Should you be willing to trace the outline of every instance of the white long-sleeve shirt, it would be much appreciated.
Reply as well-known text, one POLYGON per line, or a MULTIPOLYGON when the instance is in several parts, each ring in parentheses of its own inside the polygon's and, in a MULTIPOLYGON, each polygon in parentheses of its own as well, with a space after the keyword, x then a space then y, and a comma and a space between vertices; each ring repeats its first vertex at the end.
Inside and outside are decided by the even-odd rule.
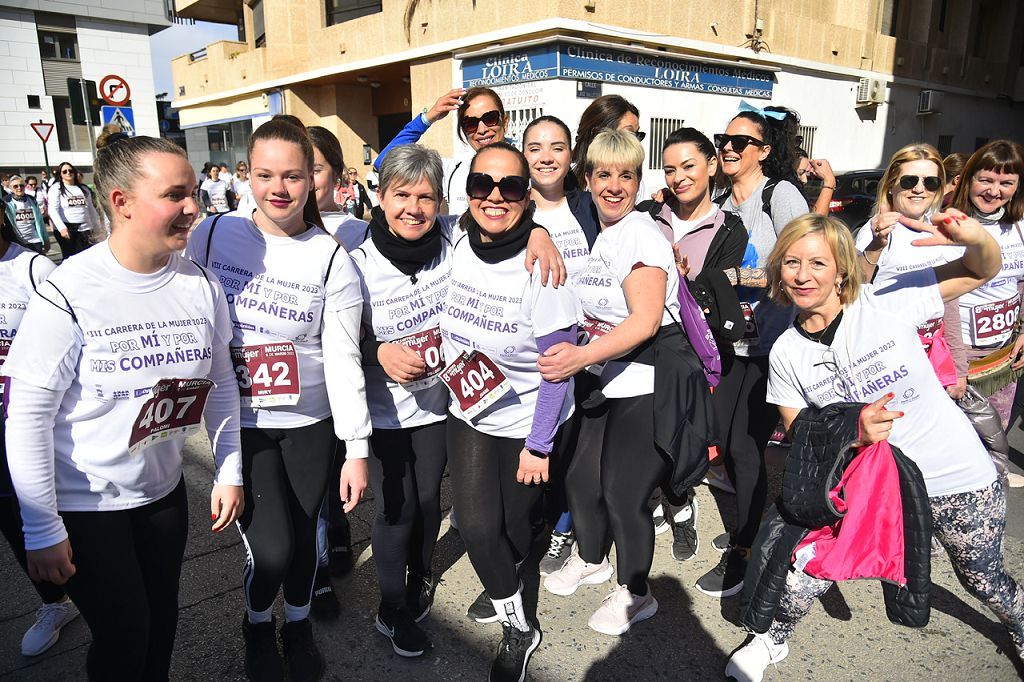
POLYGON ((334 238, 317 227, 291 238, 263 233, 248 217, 229 213, 220 217, 211 232, 214 218, 209 218, 193 231, 186 253, 194 261, 208 266, 224 285, 233 326, 232 346, 237 384, 242 401, 241 424, 248 428, 298 428, 332 417, 337 437, 346 442, 346 458, 360 458, 368 456, 368 438, 371 431, 359 345, 359 333, 363 301, 357 273, 350 257, 334 238))
POLYGON ((59 181, 50 186, 47 196, 48 214, 55 230, 60 231, 67 231, 67 223, 79 224, 76 231, 83 232, 88 231, 100 225, 100 218, 93 205, 91 192, 83 186, 75 185, 64 185, 62 193, 62 185, 59 181))
POLYGON ((182 451, 186 435, 198 429, 202 415, 213 446, 217 484, 242 485, 237 391, 228 347, 231 332, 224 292, 210 274, 175 254, 157 274, 138 274, 120 266, 105 242, 56 269, 31 300, 2 371, 11 381, 6 427, 7 458, 22 511, 27 549, 42 549, 68 537, 57 511, 106 511, 136 508, 161 498, 175 489, 182 475, 182 451), (212 380, 202 411, 203 394, 184 385, 203 385, 212 380), (155 396, 152 389, 182 383, 155 396))

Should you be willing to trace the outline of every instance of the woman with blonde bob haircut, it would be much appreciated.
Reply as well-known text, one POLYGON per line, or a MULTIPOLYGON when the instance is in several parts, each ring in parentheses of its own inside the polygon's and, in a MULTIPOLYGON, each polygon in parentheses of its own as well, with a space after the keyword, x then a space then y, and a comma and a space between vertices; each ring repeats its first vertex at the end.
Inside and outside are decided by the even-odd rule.
MULTIPOLYGON (((917 325, 941 312, 944 304, 984 284, 1000 271, 999 245, 979 222, 952 208, 950 212, 933 214, 930 225, 915 221, 913 225, 921 234, 914 247, 958 245, 965 248, 962 258, 938 266, 899 273, 894 278, 861 285, 853 242, 845 227, 833 217, 804 216, 787 224, 767 262, 772 297, 777 301, 792 303, 798 313, 795 323, 776 341, 771 352, 767 402, 777 405, 785 426, 789 431, 802 408, 820 409, 839 402, 865 403, 859 419, 860 447, 887 440, 917 464, 927 489, 934 537, 945 547, 962 586, 986 604, 1007 627, 1019 653, 1024 651, 1024 592, 1003 567, 1002 546, 1006 513, 1005 487, 970 422, 943 390, 919 341, 917 325)), ((788 656, 788 640, 815 600, 827 591, 832 583, 794 568, 788 572, 773 623, 732 655, 724 674, 738 680, 760 680, 766 668, 788 656)))

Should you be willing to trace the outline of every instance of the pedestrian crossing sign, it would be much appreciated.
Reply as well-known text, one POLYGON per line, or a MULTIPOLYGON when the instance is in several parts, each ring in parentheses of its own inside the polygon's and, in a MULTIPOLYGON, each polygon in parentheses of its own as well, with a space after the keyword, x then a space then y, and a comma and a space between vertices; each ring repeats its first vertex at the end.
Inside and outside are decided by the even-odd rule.
POLYGON ((101 106, 101 112, 102 124, 105 125, 112 123, 117 123, 128 136, 135 136, 136 132, 135 127, 133 109, 129 107, 119 106, 101 106))

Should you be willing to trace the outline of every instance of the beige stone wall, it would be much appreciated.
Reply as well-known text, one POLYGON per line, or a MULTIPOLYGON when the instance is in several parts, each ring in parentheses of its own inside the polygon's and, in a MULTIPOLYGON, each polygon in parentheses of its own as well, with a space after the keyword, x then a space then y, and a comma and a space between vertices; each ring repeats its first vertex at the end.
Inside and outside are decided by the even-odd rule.
MULTIPOLYGON (((445 57, 432 60, 421 61, 410 65, 410 77, 412 88, 412 115, 418 114, 425 108, 430 108, 439 96, 450 89, 452 81, 452 59, 445 57)), ((433 125, 421 139, 423 144, 438 151, 443 156, 453 156, 452 142, 456 117, 452 114, 433 125)))
POLYGON ((285 112, 298 117, 308 125, 322 125, 338 137, 347 165, 362 168, 362 144, 370 144, 373 149, 378 150, 377 120, 373 108, 372 95, 368 88, 342 85, 321 85, 317 86, 298 86, 285 90, 285 112))

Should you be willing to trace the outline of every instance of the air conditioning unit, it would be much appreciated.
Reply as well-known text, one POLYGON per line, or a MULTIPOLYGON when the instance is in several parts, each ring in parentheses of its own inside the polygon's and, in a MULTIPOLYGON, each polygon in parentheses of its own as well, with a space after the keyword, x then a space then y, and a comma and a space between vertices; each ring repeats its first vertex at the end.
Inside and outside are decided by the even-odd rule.
POLYGON ((869 106, 885 103, 886 85, 884 80, 871 78, 861 78, 859 81, 856 94, 856 103, 858 107, 869 106))
POLYGON ((919 95, 917 111, 917 115, 926 115, 939 113, 942 96, 941 91, 927 89, 921 91, 919 95))

